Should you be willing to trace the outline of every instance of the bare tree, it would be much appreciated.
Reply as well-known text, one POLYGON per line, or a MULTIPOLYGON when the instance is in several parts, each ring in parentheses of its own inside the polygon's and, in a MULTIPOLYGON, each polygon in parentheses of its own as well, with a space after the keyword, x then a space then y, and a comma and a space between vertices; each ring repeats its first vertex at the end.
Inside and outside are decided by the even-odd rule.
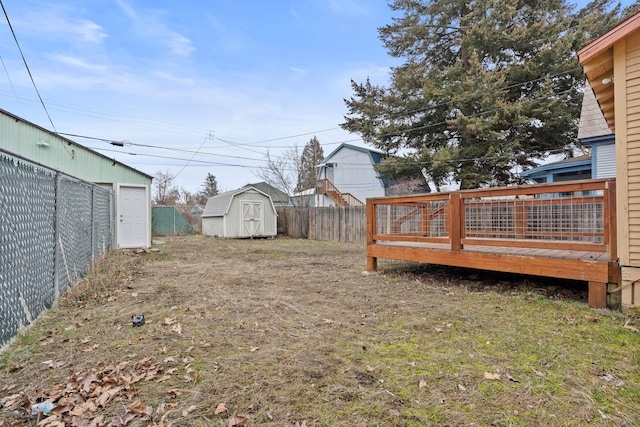
POLYGON ((266 154, 266 165, 260 168, 256 173, 258 177, 272 186, 281 190, 291 197, 294 193, 299 179, 301 168, 301 155, 296 144, 282 153, 282 156, 274 156, 268 150, 266 154))
POLYGON ((173 185, 175 178, 168 170, 164 171, 159 171, 155 173, 153 185, 155 189, 155 195, 153 199, 154 204, 159 205, 174 205, 180 200, 180 193, 177 187, 173 185))

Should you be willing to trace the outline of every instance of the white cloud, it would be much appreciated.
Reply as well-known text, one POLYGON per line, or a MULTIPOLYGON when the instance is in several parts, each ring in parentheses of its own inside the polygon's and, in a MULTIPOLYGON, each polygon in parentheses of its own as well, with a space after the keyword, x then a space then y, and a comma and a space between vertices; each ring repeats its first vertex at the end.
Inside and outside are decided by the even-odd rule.
POLYGON ((132 6, 127 3, 123 0, 115 0, 116 3, 123 12, 129 17, 133 19, 137 18, 137 15, 135 11, 132 6))
POLYGON ((370 12, 368 6, 367 2, 362 2, 355 0, 329 0, 328 5, 331 11, 336 14, 343 15, 354 16, 369 15, 370 12))
POLYGON ((67 39, 72 45, 79 41, 87 43, 98 44, 102 42, 107 36, 102 26, 88 19, 77 19, 67 16, 68 11, 65 8, 55 7, 31 10, 23 17, 16 20, 21 33, 26 34, 45 35, 52 38, 63 39, 67 39))
POLYGON ((51 59, 63 65, 72 67, 79 68, 91 71, 98 73, 103 73, 107 71, 105 66, 93 63, 90 63, 81 58, 65 55, 52 55, 51 59))
POLYGON ((165 42, 169 47, 172 53, 179 56, 186 57, 190 56, 195 49, 190 39, 179 34, 175 33, 170 34, 166 35, 167 38, 165 42))
POLYGON ((99 43, 108 36, 104 32, 102 27, 92 21, 86 20, 79 20, 75 26, 75 30, 82 40, 93 43, 99 43))

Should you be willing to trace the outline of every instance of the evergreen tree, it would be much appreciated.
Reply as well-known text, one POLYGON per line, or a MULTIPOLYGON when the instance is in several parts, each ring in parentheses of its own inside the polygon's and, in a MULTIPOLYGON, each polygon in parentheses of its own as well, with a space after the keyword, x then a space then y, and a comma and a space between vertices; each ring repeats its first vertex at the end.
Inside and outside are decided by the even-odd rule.
POLYGON ((300 167, 298 181, 294 192, 300 192, 315 187, 315 183, 317 174, 317 165, 321 162, 324 157, 323 150, 316 136, 313 136, 303 149, 300 161, 300 167))
POLYGON ((346 103, 349 111, 342 128, 360 134, 365 141, 390 154, 404 154, 402 158, 393 157, 381 164, 379 171, 385 175, 398 177, 424 170, 438 186, 450 180, 458 181, 462 189, 519 183, 516 171, 535 166, 533 160, 543 158, 552 152, 569 152, 576 139, 584 78, 575 51, 620 19, 619 7, 611 9, 611 0, 596 0, 576 15, 572 7, 564 0, 393 0, 390 8, 405 14, 379 30, 380 37, 391 56, 405 59, 404 64, 392 69, 390 87, 385 87, 351 81, 354 94, 346 103))
POLYGON ((206 204, 208 198, 216 195, 219 193, 218 189, 218 185, 216 177, 212 173, 208 173, 203 184, 203 189, 199 192, 199 196, 198 200, 200 204, 206 204))

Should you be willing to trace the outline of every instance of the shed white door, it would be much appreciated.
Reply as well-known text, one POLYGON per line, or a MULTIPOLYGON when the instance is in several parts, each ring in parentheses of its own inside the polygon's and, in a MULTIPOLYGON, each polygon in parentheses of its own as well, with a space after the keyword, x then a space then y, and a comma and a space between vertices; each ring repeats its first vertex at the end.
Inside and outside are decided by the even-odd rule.
POLYGON ((144 247, 148 245, 148 238, 149 218, 147 206, 147 193, 145 187, 133 187, 121 186, 119 189, 118 222, 118 247, 125 248, 144 247))
POLYGON ((259 201, 242 201, 242 223, 243 231, 242 235, 248 237, 262 235, 263 233, 263 223, 264 219, 263 206, 263 202, 259 201))

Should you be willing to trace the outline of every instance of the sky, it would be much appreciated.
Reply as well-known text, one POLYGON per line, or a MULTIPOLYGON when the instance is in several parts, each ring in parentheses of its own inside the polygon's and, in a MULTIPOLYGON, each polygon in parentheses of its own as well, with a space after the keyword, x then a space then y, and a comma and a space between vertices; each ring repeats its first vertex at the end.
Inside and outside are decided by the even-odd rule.
POLYGON ((351 80, 387 85, 391 67, 399 63, 388 55, 378 36, 378 28, 391 23, 394 14, 383 0, 1 0, 36 86, 37 93, 6 20, 0 23, 0 108, 50 130, 66 135, 73 140, 152 176, 161 171, 175 176, 174 185, 193 193, 201 190, 208 172, 215 175, 221 192, 261 181, 257 173, 265 166, 267 152, 276 158, 295 145, 300 149, 315 135, 327 155, 342 143, 366 146, 359 137, 340 128, 347 110, 343 99, 352 97, 351 80), (104 140, 122 142, 124 146, 115 146, 104 140))

